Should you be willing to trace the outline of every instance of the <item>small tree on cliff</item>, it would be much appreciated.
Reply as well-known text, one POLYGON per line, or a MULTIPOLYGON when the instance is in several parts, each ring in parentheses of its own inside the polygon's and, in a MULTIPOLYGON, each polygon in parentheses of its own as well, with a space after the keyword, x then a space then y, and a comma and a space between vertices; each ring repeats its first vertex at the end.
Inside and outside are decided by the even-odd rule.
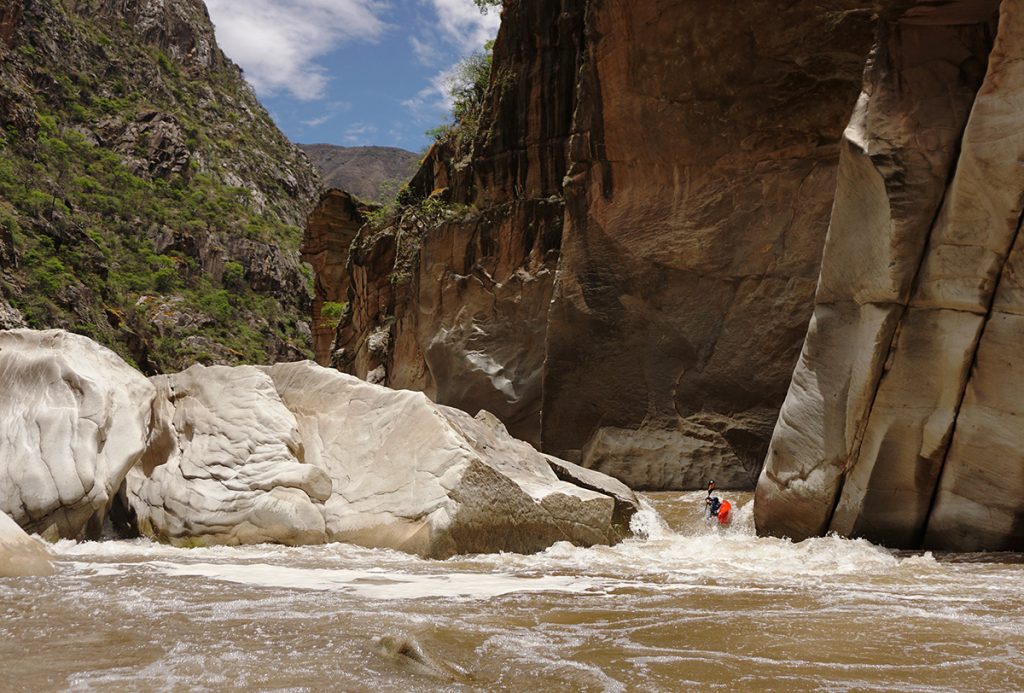
POLYGON ((475 4, 480 8, 481 12, 486 14, 491 8, 496 7, 500 8, 503 4, 503 0, 474 0, 475 4))

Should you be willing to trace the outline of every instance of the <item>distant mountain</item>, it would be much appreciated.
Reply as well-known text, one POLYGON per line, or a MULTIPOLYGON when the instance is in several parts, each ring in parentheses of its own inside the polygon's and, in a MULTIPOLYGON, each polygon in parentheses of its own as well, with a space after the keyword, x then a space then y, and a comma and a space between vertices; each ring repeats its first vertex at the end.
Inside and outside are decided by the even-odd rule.
POLYGON ((390 192, 381 186, 389 181, 398 184, 408 181, 416 171, 419 163, 419 155, 399 148, 374 146, 346 147, 327 144, 298 145, 304 150, 321 174, 325 187, 342 189, 366 201, 377 201, 390 192))

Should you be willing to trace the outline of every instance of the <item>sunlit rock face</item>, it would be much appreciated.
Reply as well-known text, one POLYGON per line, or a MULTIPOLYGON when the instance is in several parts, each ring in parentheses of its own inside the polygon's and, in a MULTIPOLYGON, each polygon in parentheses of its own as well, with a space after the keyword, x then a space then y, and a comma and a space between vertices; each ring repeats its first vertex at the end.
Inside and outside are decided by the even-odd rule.
POLYGON ((303 449, 293 416, 281 402, 269 377, 254 367, 204 367, 198 365, 175 375, 153 377, 157 392, 149 447, 140 464, 131 470, 126 481, 126 502, 134 513, 141 534, 177 544, 246 544, 268 542, 297 545, 326 541, 323 502, 331 496, 331 482, 319 468, 302 463, 303 449))
POLYGON ((638 489, 703 487, 709 474, 728 487, 753 487, 811 314, 815 282, 834 188, 840 136, 857 96, 864 58, 871 46, 873 10, 854 0, 790 3, 785 10, 755 4, 542 1, 506 3, 495 49, 491 92, 470 153, 438 145, 413 181, 412 192, 470 206, 470 214, 427 229, 410 255, 407 233, 364 230, 349 263, 351 313, 340 324, 338 368, 393 386, 420 390, 444 405, 495 412, 514 434, 553 454, 614 475, 638 489))
POLYGON ((49 331, 13 330, 0 333, 0 509, 28 531, 52 537, 77 538, 98 536, 112 497, 130 467, 136 463, 146 446, 154 389, 148 380, 114 353, 87 338, 57 330, 49 331))
POLYGON ((421 393, 391 390, 306 362, 263 367, 193 367, 179 374, 153 377, 157 392, 150 447, 126 480, 126 501, 141 534, 180 545, 269 543, 300 544, 342 541, 438 557, 462 553, 504 551, 535 552, 563 539, 582 545, 614 542, 628 534, 628 522, 638 503, 630 490, 612 479, 548 458, 510 434, 486 411, 477 417, 432 403, 421 393))
POLYGON ((551 461, 527 444, 511 437, 496 418, 483 411, 475 418, 462 411, 434 404, 420 392, 394 391, 307 362, 277 365, 263 369, 271 377, 284 405, 295 415, 307 463, 328 472, 335 488, 326 505, 328 538, 377 547, 388 547, 432 557, 446 557, 454 554, 498 551, 535 552, 563 539, 584 546, 613 543, 628 533, 628 519, 638 507, 636 497, 619 482, 560 461, 551 461))
POLYGON ((53 574, 54 570, 51 560, 51 555, 41 542, 27 535, 22 528, 3 512, 0 512, 0 578, 9 577, 44 576, 53 574))
POLYGON ((586 546, 613 543, 629 534, 629 523, 640 502, 626 486, 606 476, 545 455, 512 436, 494 416, 484 411, 475 416, 433 403, 421 393, 390 390, 306 361, 269 367, 194 366, 180 373, 144 378, 112 352, 81 336, 55 331, 16 330, 0 333, 0 508, 23 528, 54 537, 98 537, 101 529, 117 533, 132 532, 177 545, 232 545, 270 542, 292 545, 344 541, 437 557, 495 551, 535 552, 563 540, 586 546))
POLYGON ((1024 2, 921 3, 892 16, 883 23, 864 80, 863 92, 845 136, 837 193, 821 271, 814 314, 757 490, 754 513, 759 531, 801 538, 831 531, 896 546, 970 550, 1024 548, 1024 432, 1018 421, 1024 387, 1019 356, 1024 330, 1020 283, 1020 222, 1024 196, 1024 119, 1024 2))

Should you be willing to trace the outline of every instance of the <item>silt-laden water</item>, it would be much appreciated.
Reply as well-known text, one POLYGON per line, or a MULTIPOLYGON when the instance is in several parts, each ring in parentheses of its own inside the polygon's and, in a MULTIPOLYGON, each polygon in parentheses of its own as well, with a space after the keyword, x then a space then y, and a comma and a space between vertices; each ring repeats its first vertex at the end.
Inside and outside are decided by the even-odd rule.
POLYGON ((698 519, 703 493, 649 495, 652 506, 634 521, 647 538, 587 550, 561 543, 540 554, 477 556, 430 562, 395 552, 345 546, 178 549, 142 541, 57 544, 57 576, 0 580, 0 690, 295 690, 388 691, 477 690, 550 691, 678 691, 721 687, 739 690, 1024 690, 1024 566, 1020 554, 984 554, 945 556, 898 554, 864 542, 831 537, 796 543, 753 536, 748 495, 730 498, 740 507, 731 529, 712 528, 698 519))

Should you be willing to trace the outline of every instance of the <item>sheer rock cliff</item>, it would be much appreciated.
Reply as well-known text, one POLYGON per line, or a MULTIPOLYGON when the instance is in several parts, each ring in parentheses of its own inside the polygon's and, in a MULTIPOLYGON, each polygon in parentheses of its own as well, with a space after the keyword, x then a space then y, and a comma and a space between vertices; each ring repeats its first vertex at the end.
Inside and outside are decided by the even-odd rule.
POLYGON ((1024 120, 1020 119, 1024 95, 1024 2, 921 3, 893 16, 881 26, 858 105, 845 134, 838 186, 811 325, 756 493, 755 517, 759 531, 801 538, 831 531, 895 546, 961 550, 1024 549, 1024 431, 1019 424, 1024 389, 1021 377, 1020 225, 1024 199, 1024 120))
POLYGON ((332 362, 343 370, 396 387, 421 389, 437 401, 471 411, 483 408, 496 413, 514 434, 558 455, 614 475, 637 488, 694 488, 714 475, 722 486, 753 486, 807 325, 834 186, 841 131, 854 103, 874 24, 871 9, 858 2, 796 2, 781 14, 774 8, 690 2, 659 4, 549 0, 506 3, 494 53, 490 88, 480 122, 435 147, 410 186, 410 197, 450 203, 457 212, 437 225, 364 228, 352 245, 345 279, 349 304, 333 343, 332 362))

